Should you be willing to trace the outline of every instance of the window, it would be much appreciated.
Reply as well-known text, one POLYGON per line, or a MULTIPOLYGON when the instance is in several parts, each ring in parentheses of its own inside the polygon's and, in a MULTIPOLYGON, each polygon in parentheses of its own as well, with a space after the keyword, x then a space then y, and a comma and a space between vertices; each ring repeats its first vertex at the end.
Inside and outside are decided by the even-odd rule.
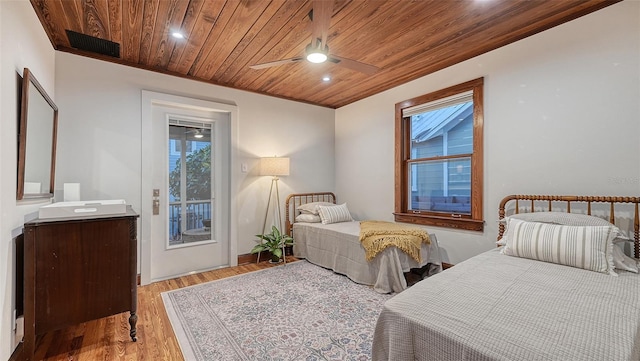
POLYGON ((401 102, 396 104, 395 137, 396 152, 395 165, 395 221, 481 231, 485 222, 482 218, 483 156, 483 77, 465 83, 401 102))
POLYGON ((169 235, 169 247, 203 241, 212 242, 212 234, 215 235, 216 224, 214 219, 215 211, 212 201, 212 188, 214 179, 212 169, 212 139, 213 133, 211 123, 196 123, 184 120, 170 119, 169 124, 169 147, 172 151, 168 155, 168 184, 169 204, 168 213, 169 235))

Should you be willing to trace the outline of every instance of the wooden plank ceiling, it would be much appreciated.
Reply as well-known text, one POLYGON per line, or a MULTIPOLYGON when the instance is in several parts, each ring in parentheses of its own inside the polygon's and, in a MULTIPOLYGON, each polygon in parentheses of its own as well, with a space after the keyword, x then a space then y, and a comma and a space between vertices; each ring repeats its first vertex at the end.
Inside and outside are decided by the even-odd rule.
POLYGON ((30 0, 55 49, 122 64, 225 86, 333 108, 337 108, 439 70, 613 4, 616 0, 374 0, 334 0, 327 41, 329 53, 379 67, 378 72, 370 75, 328 62, 320 64, 303 61, 262 69, 250 69, 251 65, 305 55, 305 46, 311 42, 312 22, 309 14, 315 4, 310 0, 30 0), (120 44, 120 58, 110 57, 72 48, 64 30, 70 30, 120 44), (187 38, 179 41, 170 35, 173 30, 182 30, 187 38), (331 76, 331 81, 323 82, 322 76, 331 76))

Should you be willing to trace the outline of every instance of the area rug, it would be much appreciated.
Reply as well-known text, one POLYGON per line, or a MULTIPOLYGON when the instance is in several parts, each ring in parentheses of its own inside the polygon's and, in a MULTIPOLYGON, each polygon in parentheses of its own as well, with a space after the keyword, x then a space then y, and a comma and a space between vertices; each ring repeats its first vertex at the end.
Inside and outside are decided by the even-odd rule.
POLYGON ((391 295, 379 294, 369 287, 354 283, 346 277, 303 260, 285 265, 163 293, 162 297, 185 360, 284 360, 370 360, 373 334, 376 321, 384 303, 391 295))

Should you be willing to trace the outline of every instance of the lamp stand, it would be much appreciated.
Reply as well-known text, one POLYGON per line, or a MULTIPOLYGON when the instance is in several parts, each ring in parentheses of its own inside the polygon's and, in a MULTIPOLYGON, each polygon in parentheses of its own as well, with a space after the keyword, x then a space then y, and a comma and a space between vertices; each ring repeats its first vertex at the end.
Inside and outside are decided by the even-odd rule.
MULTIPOLYGON (((281 213, 279 193, 278 182, 279 178, 277 176, 273 176, 270 188, 268 201, 265 214, 262 231, 261 235, 264 236, 266 229, 266 225, 270 208, 274 186, 275 183, 276 203, 274 207, 277 212, 275 221, 277 221, 276 225, 279 227, 281 232, 283 232, 282 226, 281 213)), ((285 246, 283 243, 282 250, 283 255, 282 258, 286 266, 286 255, 285 246)), ((257 257, 257 262, 260 263, 260 251, 257 257)), ((263 241, 262 237, 260 241, 261 242, 263 241)))

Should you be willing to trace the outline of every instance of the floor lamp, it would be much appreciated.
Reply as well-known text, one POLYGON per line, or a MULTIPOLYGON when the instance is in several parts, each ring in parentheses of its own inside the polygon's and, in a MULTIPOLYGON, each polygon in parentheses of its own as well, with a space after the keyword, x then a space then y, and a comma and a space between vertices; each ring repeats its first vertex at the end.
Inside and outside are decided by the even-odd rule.
MULTIPOLYGON (((272 180, 262 229, 262 234, 264 237, 269 212, 273 195, 274 186, 275 184, 276 201, 275 206, 276 214, 274 220, 282 233, 286 231, 282 228, 281 211, 278 184, 279 176, 288 176, 290 169, 290 162, 289 158, 283 157, 267 157, 261 158, 260 165, 260 175, 267 176, 272 176, 272 180)), ((282 248, 283 254, 283 259, 286 265, 285 248, 284 244, 282 248)), ((260 253, 258 253, 257 262, 260 262, 260 253)))

